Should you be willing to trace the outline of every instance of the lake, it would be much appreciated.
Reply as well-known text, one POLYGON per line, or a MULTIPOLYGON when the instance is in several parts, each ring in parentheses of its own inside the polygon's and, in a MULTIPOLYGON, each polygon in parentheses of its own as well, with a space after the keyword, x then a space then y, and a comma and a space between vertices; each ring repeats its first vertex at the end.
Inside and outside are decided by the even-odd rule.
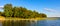
MULTIPOLYGON (((26 23, 26 21, 23 21, 23 24, 21 24, 22 22, 21 21, 19 25, 17 23, 19 23, 17 22, 16 24, 17 24, 17 25, 14 25, 17 26, 18 25, 18 26, 23 26, 26 25, 26 26, 60 26, 60 19, 59 18, 55 20, 39 20, 36 23, 34 22, 31 23, 31 22, 28 22, 26 23), (25 24, 26 23, 26 24, 25 24)), ((2 26, 2 23, 0 23, 0 26, 2 26)))
POLYGON ((60 26, 60 18, 56 18, 55 20, 46 20, 48 19, 44 20, 38 20, 37 23, 34 23, 30 26, 60 26))
POLYGON ((37 24, 37 26, 60 26, 60 20, 41 20, 43 21, 38 21, 37 24))
POLYGON ((57 19, 56 17, 56 20, 45 20, 37 21, 37 26, 60 26, 60 18, 57 19))

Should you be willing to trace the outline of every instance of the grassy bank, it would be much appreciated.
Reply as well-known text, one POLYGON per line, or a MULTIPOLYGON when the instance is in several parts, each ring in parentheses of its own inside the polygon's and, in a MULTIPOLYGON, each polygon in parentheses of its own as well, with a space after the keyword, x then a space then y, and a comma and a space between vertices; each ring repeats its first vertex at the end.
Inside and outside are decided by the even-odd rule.
POLYGON ((18 18, 14 17, 16 18, 10 17, 6 18, 2 16, 0 16, 0 21, 9 20, 16 20, 14 21, 19 20, 56 20, 56 18, 27 18, 29 19, 18 18))

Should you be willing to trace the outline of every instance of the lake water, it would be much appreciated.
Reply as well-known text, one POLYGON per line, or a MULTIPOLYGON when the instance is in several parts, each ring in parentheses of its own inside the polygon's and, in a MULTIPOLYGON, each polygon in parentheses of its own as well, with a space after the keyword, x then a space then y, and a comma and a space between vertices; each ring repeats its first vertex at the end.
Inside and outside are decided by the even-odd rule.
MULTIPOLYGON (((60 19, 56 19, 58 20, 38 20, 37 23, 28 23, 27 26, 60 26, 60 19)), ((2 26, 2 23, 0 23, 0 26, 2 26)))
POLYGON ((60 26, 60 20, 56 19, 58 20, 42 20, 37 22, 37 26, 60 26))
POLYGON ((34 26, 60 26, 60 20, 41 20, 36 22, 38 23, 34 26))
POLYGON ((60 19, 55 19, 57 20, 38 20, 36 26, 60 26, 60 19))

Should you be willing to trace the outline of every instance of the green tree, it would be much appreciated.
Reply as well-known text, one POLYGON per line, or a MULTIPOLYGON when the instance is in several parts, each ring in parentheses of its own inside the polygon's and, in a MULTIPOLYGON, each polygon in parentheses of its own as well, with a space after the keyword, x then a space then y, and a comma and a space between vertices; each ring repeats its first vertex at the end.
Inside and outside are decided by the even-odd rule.
POLYGON ((12 11, 12 4, 8 4, 4 5, 4 13, 6 17, 11 17, 13 12, 12 11))
POLYGON ((47 15, 43 13, 40 13, 40 17, 43 18, 47 18, 47 15))
POLYGON ((25 18, 32 18, 41 17, 39 18, 43 17, 41 18, 47 17, 46 14, 42 13, 39 13, 34 10, 35 11, 28 10, 24 7, 12 7, 12 4, 8 4, 4 5, 4 13, 3 14, 7 17, 14 17, 25 18))
POLYGON ((2 12, 0 12, 0 16, 2 16, 2 12))

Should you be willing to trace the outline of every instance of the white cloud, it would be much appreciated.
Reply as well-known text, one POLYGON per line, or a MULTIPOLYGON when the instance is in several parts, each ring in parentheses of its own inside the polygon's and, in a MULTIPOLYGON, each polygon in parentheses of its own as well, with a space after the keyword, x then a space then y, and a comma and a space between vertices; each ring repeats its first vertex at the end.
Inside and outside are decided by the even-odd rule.
POLYGON ((48 8, 45 8, 43 9, 49 12, 56 12, 56 10, 48 8))
POLYGON ((48 17, 60 17, 60 14, 50 14, 52 15, 48 15, 48 17))
POLYGON ((0 6, 0 8, 3 8, 3 6, 0 6))
POLYGON ((60 11, 58 10, 53 9, 49 8, 44 8, 45 11, 48 11, 48 13, 46 12, 48 17, 60 17, 60 11))

